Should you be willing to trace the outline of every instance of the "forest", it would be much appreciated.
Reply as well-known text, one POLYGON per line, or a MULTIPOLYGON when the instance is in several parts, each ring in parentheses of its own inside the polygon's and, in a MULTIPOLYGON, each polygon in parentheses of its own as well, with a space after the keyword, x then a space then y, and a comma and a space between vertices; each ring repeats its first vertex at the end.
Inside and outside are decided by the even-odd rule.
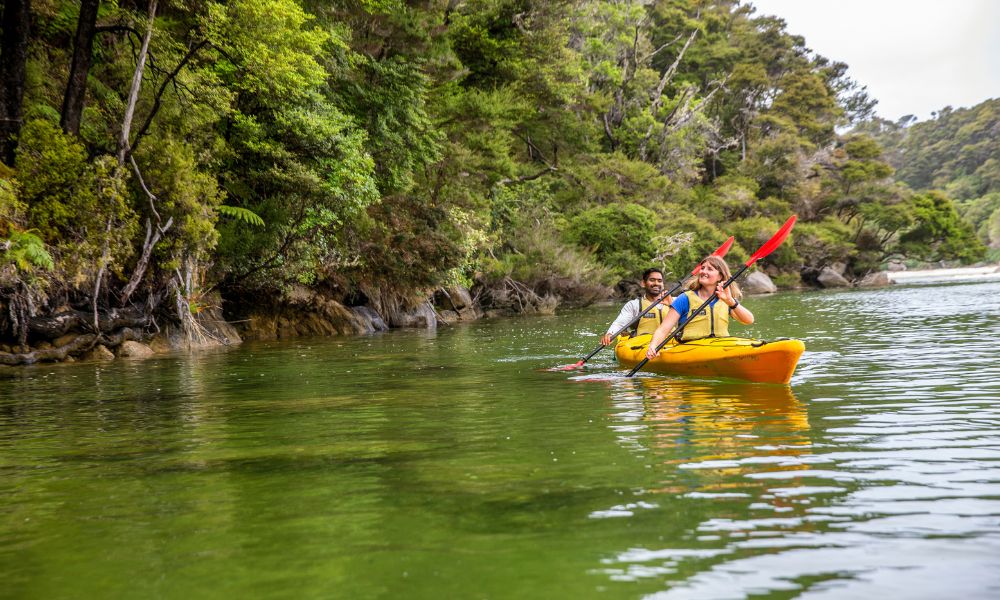
POLYGON ((332 0, 6 0, 3 5, 0 60, 0 365, 66 359, 101 344, 110 347, 168 332, 174 346, 193 346, 220 338, 218 322, 239 322, 248 337, 359 331, 359 327, 304 326, 309 311, 404 325, 416 309, 464 288, 483 310, 516 313, 594 302, 654 264, 675 280, 732 234, 736 239, 729 264, 743 260, 792 213, 800 217, 789 243, 757 265, 782 289, 814 285, 822 268, 835 264, 853 281, 890 263, 978 262, 1000 244, 1000 167, 997 140, 1000 101, 939 113, 928 123, 875 119, 876 99, 850 78, 848 65, 816 54, 781 21, 736 0, 332 0))

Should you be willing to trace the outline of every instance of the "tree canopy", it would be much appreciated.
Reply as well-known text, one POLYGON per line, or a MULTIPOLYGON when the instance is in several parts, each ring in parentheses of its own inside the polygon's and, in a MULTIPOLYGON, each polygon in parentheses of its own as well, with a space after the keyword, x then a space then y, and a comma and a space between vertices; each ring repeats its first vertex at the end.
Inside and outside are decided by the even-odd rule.
POLYGON ((218 292, 229 306, 276 298, 303 284, 348 302, 425 297, 439 286, 512 276, 529 285, 554 276, 610 285, 655 263, 677 277, 732 233, 742 232, 733 256, 746 255, 757 235, 797 212, 801 223, 787 252, 775 253, 764 266, 790 283, 830 262, 842 262, 858 276, 894 258, 976 260, 982 253, 962 216, 973 218, 986 242, 1000 227, 995 126, 996 102, 970 111, 942 111, 931 124, 862 126, 845 136, 838 133, 869 118, 875 101, 848 76, 847 66, 816 54, 778 18, 763 16, 736 0, 488 0, 180 1, 18 0, 4 3, 0 111, 5 123, 0 171, 0 285, 14 313, 64 307, 141 306, 187 325, 205 293, 218 292))

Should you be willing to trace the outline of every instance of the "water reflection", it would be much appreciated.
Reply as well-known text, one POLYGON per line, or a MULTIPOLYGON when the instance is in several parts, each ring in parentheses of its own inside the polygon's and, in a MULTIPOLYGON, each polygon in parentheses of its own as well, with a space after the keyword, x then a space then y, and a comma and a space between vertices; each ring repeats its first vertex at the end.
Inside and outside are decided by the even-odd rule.
POLYGON ((753 299, 759 337, 800 336, 810 345, 790 387, 657 377, 625 378, 609 351, 597 356, 582 373, 553 373, 542 369, 578 360, 618 307, 555 317, 474 323, 428 335, 403 332, 365 338, 249 344, 223 352, 141 362, 35 366, 0 376, 0 574, 7 597, 133 597, 182 598, 242 594, 257 597, 495 597, 724 598, 765 596, 1000 598, 1000 360, 1000 286, 986 285, 791 294, 753 299))

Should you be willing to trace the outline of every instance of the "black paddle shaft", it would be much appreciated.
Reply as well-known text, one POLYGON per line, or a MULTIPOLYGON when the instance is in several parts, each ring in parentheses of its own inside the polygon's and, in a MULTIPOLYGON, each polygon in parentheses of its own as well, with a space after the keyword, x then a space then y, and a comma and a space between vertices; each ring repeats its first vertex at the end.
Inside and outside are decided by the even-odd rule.
MULTIPOLYGON (((702 312, 713 302, 718 298, 711 297, 694 311, 690 313, 690 317, 683 319, 676 327, 673 332, 656 347, 657 352, 661 350, 665 345, 673 339, 679 336, 682 331, 684 326, 702 312)), ((740 269, 727 280, 721 287, 726 288, 749 267, 744 264, 740 269)), ((641 362, 636 365, 627 375, 627 377, 633 377, 650 359, 645 357, 641 362)))

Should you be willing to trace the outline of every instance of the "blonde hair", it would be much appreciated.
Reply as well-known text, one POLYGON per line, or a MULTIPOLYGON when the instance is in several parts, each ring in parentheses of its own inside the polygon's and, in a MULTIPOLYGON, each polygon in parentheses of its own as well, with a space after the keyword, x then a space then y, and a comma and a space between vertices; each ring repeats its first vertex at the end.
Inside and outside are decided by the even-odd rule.
MULTIPOLYGON (((707 263, 714 267, 720 274, 722 278, 719 283, 720 286, 731 277, 731 272, 729 267, 723 258, 711 254, 698 264, 703 265, 707 263)), ((743 296, 738 284, 734 281, 728 288, 736 300, 741 300, 743 296)), ((695 291, 699 290, 701 286, 699 278, 694 278, 688 286, 688 289, 695 291)))

